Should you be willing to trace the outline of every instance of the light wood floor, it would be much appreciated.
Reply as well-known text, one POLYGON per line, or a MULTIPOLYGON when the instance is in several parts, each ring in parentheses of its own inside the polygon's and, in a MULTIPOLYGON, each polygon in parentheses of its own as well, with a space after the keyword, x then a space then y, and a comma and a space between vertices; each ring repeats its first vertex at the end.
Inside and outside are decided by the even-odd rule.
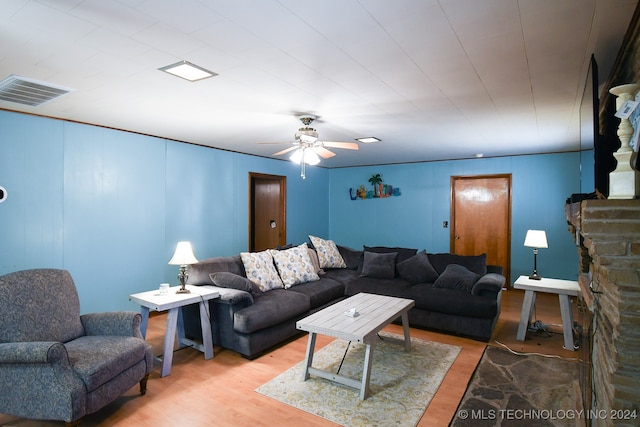
MULTIPOLYGON (((141 397, 136 386, 103 410, 85 417, 81 426, 280 426, 334 426, 335 424, 258 394, 254 389, 303 360, 308 337, 303 335, 250 362, 233 352, 216 347, 214 359, 205 361, 202 353, 190 348, 178 350, 174 355, 172 373, 161 379, 157 363, 151 374, 146 395, 141 397)), ((562 350, 562 343, 560 312, 557 295, 538 294, 535 317, 549 326, 549 330, 557 332, 547 337, 529 334, 525 342, 515 340, 524 292, 517 290, 503 291, 503 305, 501 315, 490 345, 505 344, 514 351, 553 354, 568 358, 577 358, 579 353, 562 350)), ((462 351, 448 373, 421 420, 419 426, 447 426, 454 416, 458 405, 487 343, 411 328, 412 337, 460 346, 462 351)), ((156 355, 161 354, 166 318, 165 313, 150 318, 148 336, 156 355)), ((59 426, 63 423, 32 421, 0 414, 0 426, 59 426)), ((329 343, 333 339, 319 335, 316 350, 329 343)), ((402 328, 397 325, 389 325, 386 330, 402 334, 402 328)), ((574 316, 579 317, 574 303, 574 316)))

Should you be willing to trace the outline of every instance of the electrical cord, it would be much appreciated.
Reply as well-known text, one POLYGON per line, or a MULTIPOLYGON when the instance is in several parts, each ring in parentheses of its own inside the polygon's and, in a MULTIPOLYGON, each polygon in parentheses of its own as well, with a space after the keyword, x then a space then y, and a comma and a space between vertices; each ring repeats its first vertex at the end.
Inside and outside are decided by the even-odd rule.
POLYGON ((556 355, 550 355, 541 353, 531 352, 518 352, 510 348, 506 345, 496 340, 493 340, 495 343, 503 347, 510 352, 515 355, 523 356, 530 355, 535 355, 550 358, 555 358, 572 361, 580 361, 580 359, 578 358, 567 358, 562 356, 556 355))

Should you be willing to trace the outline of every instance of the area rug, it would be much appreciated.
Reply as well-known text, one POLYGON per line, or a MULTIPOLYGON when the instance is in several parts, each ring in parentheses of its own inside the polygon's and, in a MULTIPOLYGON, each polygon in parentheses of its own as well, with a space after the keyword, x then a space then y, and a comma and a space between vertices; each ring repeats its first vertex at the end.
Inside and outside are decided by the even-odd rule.
MULTIPOLYGON (((289 369, 272 380, 256 389, 257 392, 297 408, 344 426, 416 426, 446 374, 460 351, 460 347, 411 338, 412 349, 410 353, 404 352, 404 346, 390 341, 404 339, 400 334, 380 333, 381 340, 375 346, 370 381, 370 395, 363 401, 359 400, 359 390, 311 375, 307 381, 302 381, 304 361, 289 369)), ((341 375, 361 381, 366 346, 336 339, 314 354, 313 367, 337 373, 347 345, 349 349, 340 370, 341 375)))
POLYGON ((585 426, 585 419, 579 386, 579 363, 575 361, 532 354, 515 354, 505 349, 488 345, 471 379, 468 387, 451 424, 452 427, 527 426, 585 426))

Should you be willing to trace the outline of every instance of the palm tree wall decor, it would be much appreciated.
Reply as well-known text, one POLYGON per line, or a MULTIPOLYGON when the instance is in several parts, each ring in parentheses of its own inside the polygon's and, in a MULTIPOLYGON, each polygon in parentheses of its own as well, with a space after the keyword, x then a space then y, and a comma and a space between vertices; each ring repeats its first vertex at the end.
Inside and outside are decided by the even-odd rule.
POLYGON ((368 180, 373 186, 374 190, 374 197, 379 197, 379 192, 378 187, 379 189, 379 184, 383 182, 383 180, 381 174, 377 173, 377 174, 371 176, 368 180))

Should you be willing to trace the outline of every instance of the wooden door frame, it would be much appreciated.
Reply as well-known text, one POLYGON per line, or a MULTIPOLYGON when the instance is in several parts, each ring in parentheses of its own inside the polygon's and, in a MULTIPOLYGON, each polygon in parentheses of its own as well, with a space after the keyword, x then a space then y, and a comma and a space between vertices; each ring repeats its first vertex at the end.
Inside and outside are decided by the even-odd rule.
POLYGON ((280 187, 279 210, 280 214, 277 222, 282 225, 282 231, 279 244, 282 245, 286 244, 286 176, 274 175, 253 172, 249 172, 248 177, 248 206, 249 210, 248 215, 248 247, 249 251, 253 251, 254 237, 253 235, 254 231, 254 184, 256 180, 264 179, 267 180, 278 180, 280 187))
POLYGON ((507 270, 505 276, 510 281, 511 257, 512 209, 512 173, 503 173, 501 174, 473 175, 461 175, 451 176, 450 183, 450 252, 453 251, 455 236, 455 185, 455 181, 459 179, 481 179, 506 178, 508 182, 508 211, 506 244, 507 244, 506 262, 507 270))

